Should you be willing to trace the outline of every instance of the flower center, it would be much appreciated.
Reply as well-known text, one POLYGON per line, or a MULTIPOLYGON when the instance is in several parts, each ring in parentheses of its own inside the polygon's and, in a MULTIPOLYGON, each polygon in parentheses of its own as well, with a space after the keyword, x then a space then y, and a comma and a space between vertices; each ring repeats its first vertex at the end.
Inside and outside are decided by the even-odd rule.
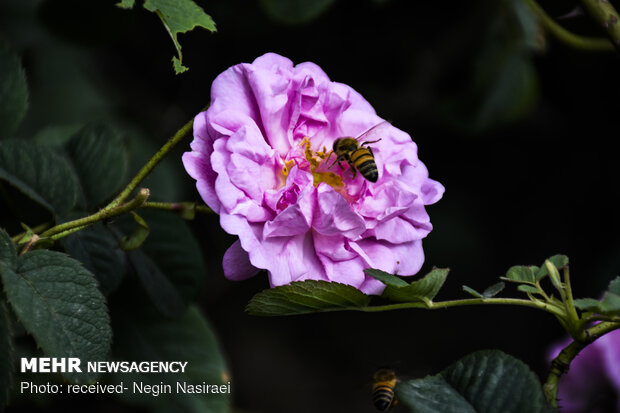
POLYGON ((312 174, 314 178, 314 186, 316 187, 320 182, 324 182, 338 190, 342 189, 344 185, 342 178, 336 173, 326 170, 327 168, 324 163, 330 155, 332 151, 328 152, 324 146, 322 151, 313 151, 309 140, 306 136, 302 141, 300 145, 304 150, 304 156, 308 163, 312 174))

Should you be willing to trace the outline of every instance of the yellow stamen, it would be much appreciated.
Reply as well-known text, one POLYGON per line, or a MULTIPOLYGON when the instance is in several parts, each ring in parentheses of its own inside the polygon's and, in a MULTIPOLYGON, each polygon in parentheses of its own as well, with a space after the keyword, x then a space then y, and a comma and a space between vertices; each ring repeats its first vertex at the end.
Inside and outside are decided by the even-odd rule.
POLYGON ((295 162, 292 158, 291 160, 287 161, 284 162, 284 167, 282 168, 282 172, 285 177, 289 175, 288 174, 292 168, 295 164, 295 162))
POLYGON ((318 151, 316 152, 312 151, 309 138, 305 137, 299 145, 304 148, 304 157, 309 163, 314 179, 314 185, 317 186, 320 182, 324 182, 337 189, 343 188, 344 184, 341 177, 335 173, 327 171, 317 171, 321 163, 327 158, 328 154, 326 149, 324 146, 322 151, 318 151))

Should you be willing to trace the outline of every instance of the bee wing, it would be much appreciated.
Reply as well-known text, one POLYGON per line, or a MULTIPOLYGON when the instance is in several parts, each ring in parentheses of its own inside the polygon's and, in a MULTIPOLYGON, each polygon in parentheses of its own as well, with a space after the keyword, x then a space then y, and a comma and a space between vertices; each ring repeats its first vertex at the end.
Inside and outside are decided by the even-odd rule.
POLYGON ((373 126, 361 134, 357 137, 355 139, 361 142, 368 141, 368 142, 373 141, 377 141, 381 139, 389 127, 391 127, 391 123, 387 121, 383 121, 373 126))

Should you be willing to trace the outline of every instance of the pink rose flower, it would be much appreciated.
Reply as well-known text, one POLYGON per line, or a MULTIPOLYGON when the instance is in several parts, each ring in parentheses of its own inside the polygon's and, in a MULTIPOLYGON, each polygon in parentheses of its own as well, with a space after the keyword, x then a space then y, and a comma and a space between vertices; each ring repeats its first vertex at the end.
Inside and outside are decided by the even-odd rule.
POLYGON ((196 179, 199 193, 208 206, 218 213, 223 230, 240 237, 225 253, 223 266, 226 277, 233 280, 241 280, 255 275, 259 269, 267 269, 272 287, 309 279, 340 282, 351 285, 369 294, 379 294, 385 285, 363 273, 365 268, 375 268, 399 275, 410 275, 420 271, 424 258, 421 240, 433 229, 424 206, 439 201, 444 191, 443 185, 428 178, 427 169, 417 156, 417 147, 408 134, 386 123, 374 129, 371 147, 378 171, 378 181, 373 183, 351 170, 346 161, 334 164, 337 156, 329 153, 335 140, 342 137, 356 137, 383 121, 361 95, 347 85, 331 81, 317 65, 307 62, 294 66, 290 59, 271 53, 258 57, 253 63, 233 66, 218 76, 212 84, 210 108, 195 117, 192 151, 183 154, 183 163, 189 175, 196 179))
MULTIPOLYGON (((569 371, 560 379, 558 393, 559 411, 563 413, 601 413, 615 411, 620 413, 620 330, 614 330, 598 339, 581 351, 571 363, 569 371)), ((549 360, 554 359, 569 342, 568 340, 553 347, 549 354, 549 360)))

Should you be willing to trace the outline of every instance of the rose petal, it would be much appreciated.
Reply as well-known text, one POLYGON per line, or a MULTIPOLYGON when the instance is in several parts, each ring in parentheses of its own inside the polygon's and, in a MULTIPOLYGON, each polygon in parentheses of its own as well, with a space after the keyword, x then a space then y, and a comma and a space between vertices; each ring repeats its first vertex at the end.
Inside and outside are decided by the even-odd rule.
POLYGON ((228 249, 225 253, 223 259, 223 268, 226 278, 235 281, 243 280, 251 277, 257 274, 260 270, 253 266, 250 261, 248 253, 242 249, 240 241, 236 240, 228 249))

